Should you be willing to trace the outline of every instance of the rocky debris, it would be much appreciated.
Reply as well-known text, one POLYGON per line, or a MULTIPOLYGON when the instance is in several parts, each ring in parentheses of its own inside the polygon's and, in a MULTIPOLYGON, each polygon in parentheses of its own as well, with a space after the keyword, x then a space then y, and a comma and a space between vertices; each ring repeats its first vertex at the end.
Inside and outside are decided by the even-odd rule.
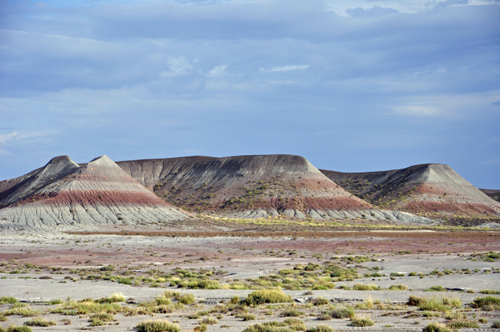
POLYGON ((127 174, 110 159, 106 156, 102 156, 93 160, 87 164, 79 165, 66 156, 53 158, 46 166, 10 182, 14 184, 2 192, 3 198, 0 202, 4 208, 0 209, 0 229, 14 229, 21 226, 34 227, 81 226, 103 224, 113 224, 162 223, 185 219, 189 216, 183 211, 168 204, 149 191, 127 174))
POLYGON ((447 165, 437 164, 424 164, 397 170, 360 173, 349 173, 321 170, 327 177, 334 181, 353 194, 377 206, 390 209, 422 214, 428 213, 433 214, 440 214, 444 216, 468 216, 495 217, 500 216, 500 204, 489 197, 483 192, 472 185, 447 165))

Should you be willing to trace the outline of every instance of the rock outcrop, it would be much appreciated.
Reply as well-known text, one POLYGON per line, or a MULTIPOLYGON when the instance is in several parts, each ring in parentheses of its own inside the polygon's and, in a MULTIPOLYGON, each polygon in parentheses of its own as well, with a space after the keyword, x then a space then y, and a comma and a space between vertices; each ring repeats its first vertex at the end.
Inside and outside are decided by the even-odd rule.
POLYGON ((184 219, 189 216, 183 211, 170 205, 156 196, 132 178, 106 156, 102 156, 93 160, 87 164, 79 165, 66 156, 61 156, 53 159, 45 166, 21 177, 0 183, 0 224, 0 228, 12 227, 12 224, 36 227, 51 227, 61 225, 80 225, 158 223, 184 219))
POLYGON ((379 207, 427 215, 436 215, 460 217, 500 217, 500 204, 475 187, 458 174, 449 165, 435 164, 424 164, 397 170, 360 173, 346 173, 321 170, 327 177, 336 182, 353 194, 379 207))
POLYGON ((193 212, 209 213, 237 218, 262 218, 281 215, 291 218, 342 219, 364 218, 374 220, 384 220, 421 221, 425 219, 408 214, 381 211, 370 204, 351 194, 329 179, 303 157, 290 155, 259 155, 218 158, 196 156, 192 157, 124 161, 116 163, 128 174, 171 204, 193 212))

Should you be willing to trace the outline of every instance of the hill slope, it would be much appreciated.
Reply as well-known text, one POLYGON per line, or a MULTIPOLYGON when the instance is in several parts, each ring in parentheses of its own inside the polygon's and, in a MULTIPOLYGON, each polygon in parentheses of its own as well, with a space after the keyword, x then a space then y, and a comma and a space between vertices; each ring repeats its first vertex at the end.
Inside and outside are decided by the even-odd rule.
POLYGON ((463 178, 447 165, 437 164, 424 164, 412 166, 404 169, 377 172, 355 173, 346 173, 321 170, 327 177, 336 182, 350 192, 380 207, 400 210, 418 214, 439 216, 444 215, 457 217, 500 216, 500 204, 490 198, 463 178))
POLYGON ((372 205, 352 195, 324 175, 303 157, 290 155, 260 155, 217 158, 197 156, 193 157, 124 161, 116 163, 135 179, 167 201, 188 211, 210 213, 234 217, 255 218, 281 215, 293 218, 303 218, 307 216, 317 219, 350 218, 387 219, 414 220, 414 216, 407 214, 395 214, 391 212, 374 209, 372 205))
POLYGON ((24 176, 7 181, 2 181, 3 185, 0 194, 1 199, 0 220, 4 227, 8 224, 35 226, 78 225, 111 224, 129 223, 129 224, 171 221, 187 218, 186 214, 163 201, 132 178, 106 156, 99 157, 84 165, 79 165, 66 156, 60 156, 52 159, 47 165, 24 176))
POLYGON ((492 199, 498 202, 500 202, 500 190, 488 189, 478 189, 480 190, 492 199))

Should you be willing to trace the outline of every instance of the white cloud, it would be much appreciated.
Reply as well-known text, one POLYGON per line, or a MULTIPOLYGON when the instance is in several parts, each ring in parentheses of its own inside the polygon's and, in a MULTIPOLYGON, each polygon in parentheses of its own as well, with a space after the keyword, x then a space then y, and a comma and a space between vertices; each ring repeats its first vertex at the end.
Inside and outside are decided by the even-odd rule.
POLYGON ((167 65, 168 63, 169 70, 161 72, 159 75, 163 77, 172 77, 186 75, 190 73, 193 68, 191 64, 186 58, 182 57, 174 58, 176 57, 169 57, 167 60, 167 65))
POLYGON ((260 71, 267 72, 279 72, 288 71, 305 70, 310 67, 308 66, 310 65, 284 65, 286 66, 273 67, 270 69, 260 68, 260 71))
POLYGON ((500 164, 500 159, 489 159, 491 160, 482 163, 482 165, 493 165, 500 164))
POLYGON ((229 67, 226 65, 215 66, 212 70, 209 71, 208 75, 211 76, 226 76, 230 75, 226 72, 226 69, 229 67))
POLYGON ((4 144, 8 141, 12 139, 18 135, 18 133, 17 132, 13 132, 9 134, 3 134, 5 135, 0 134, 0 144, 4 144))

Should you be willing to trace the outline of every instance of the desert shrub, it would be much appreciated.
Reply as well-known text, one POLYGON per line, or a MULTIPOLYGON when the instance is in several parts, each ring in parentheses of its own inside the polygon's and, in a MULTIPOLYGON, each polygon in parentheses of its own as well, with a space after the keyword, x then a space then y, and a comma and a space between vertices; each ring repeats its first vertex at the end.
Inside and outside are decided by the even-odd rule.
POLYGON ((413 295, 410 295, 408 300, 407 305, 412 306, 418 306, 426 302, 426 300, 425 298, 413 295))
POLYGON ((351 318, 351 325, 357 327, 362 327, 373 326, 374 324, 370 317, 362 316, 358 317, 351 318))
POLYGON ((105 322, 109 322, 114 320, 114 316, 110 314, 104 313, 99 313, 92 315, 89 317, 89 321, 95 320, 99 320, 105 322))
POLYGON ((480 328, 479 324, 475 321, 471 320, 467 320, 461 319, 463 320, 457 320, 451 321, 446 324, 447 326, 448 327, 452 329, 471 328, 480 328))
POLYGON ((179 332, 180 328, 178 324, 173 324, 166 320, 163 320, 159 321, 145 321, 136 326, 137 331, 140 332, 179 332))
POLYGON ((99 299, 97 302, 100 303, 107 303, 124 302, 125 300, 125 298, 123 294, 121 293, 113 293, 110 297, 106 298, 99 299))
POLYGON ((281 316, 286 317, 298 317, 304 314, 303 312, 296 310, 285 310, 281 315, 281 316))
POLYGON ((500 310, 500 298, 492 296, 487 296, 485 297, 481 297, 477 298, 471 303, 472 307, 476 308, 480 308, 483 310, 500 310))
POLYGON ((365 291, 378 290, 380 289, 380 287, 376 285, 372 284, 354 284, 352 289, 355 290, 365 291))
POLYGON ((255 291, 248 295, 245 301, 248 305, 255 305, 265 303, 286 303, 293 302, 292 298, 288 295, 284 294, 281 290, 258 290, 260 291, 255 291))
POLYGON ((214 317, 205 317, 207 318, 203 318, 201 321, 202 324, 206 324, 210 325, 217 324, 218 322, 218 320, 214 317))
POLYGON ((425 298, 425 302, 419 305, 418 306, 420 310, 433 311, 447 311, 453 308, 461 307, 462 303, 458 297, 450 297, 452 298, 444 297, 439 297, 433 296, 425 298))
POLYGON ((283 325, 284 324, 290 328, 297 331, 302 331, 306 330, 306 328, 305 324, 302 320, 295 318, 288 318, 283 321, 283 325))
POLYGON ((180 294, 177 292, 175 292, 168 290, 166 291, 162 294, 162 297, 167 298, 171 298, 176 297, 180 294))
POLYGON ((9 332, 32 332, 32 329, 28 326, 21 326, 17 327, 14 323, 13 325, 9 326, 6 331, 9 332))
POLYGON ((431 286, 430 288, 423 290, 426 291, 445 291, 447 290, 443 287, 438 285, 439 286, 431 286))
POLYGON ((326 317, 322 318, 323 316, 324 315, 330 318, 337 319, 342 319, 351 318, 355 317, 355 311, 353 308, 349 307, 350 308, 340 308, 334 309, 330 311, 324 311, 320 317, 320 319, 323 320, 327 320, 326 317))
POLYGON ((491 326, 491 328, 493 328, 500 329, 500 321, 494 321, 491 326))
POLYGON ((132 278, 128 278, 124 277, 126 278, 120 278, 118 279, 118 283, 122 284, 131 285, 133 284, 133 280, 132 278))
POLYGON ((489 322, 488 321, 488 319, 483 317, 482 317, 478 319, 479 322, 484 324, 485 323, 489 322))
POLYGON ((241 315, 241 317, 243 320, 244 321, 255 320, 256 318, 256 316, 252 314, 243 314, 245 315, 241 315))
POLYGON ((207 330, 207 325, 205 324, 200 324, 200 325, 194 328, 194 332, 206 332, 207 330))
POLYGON ((218 281, 214 280, 202 280, 198 282, 198 287, 204 289, 220 289, 221 287, 218 281))
POLYGON ((177 301, 178 301, 183 304, 190 305, 188 304, 193 304, 195 301, 194 295, 190 294, 185 294, 183 295, 179 295, 176 297, 177 301))
POLYGON ((444 325, 436 322, 432 322, 425 327, 423 328, 423 332, 451 332, 451 330, 444 325))
POLYGON ((316 306, 325 305, 330 303, 331 302, 327 299, 320 297, 319 297, 315 299, 311 302, 316 306))
POLYGON ((0 322, 2 322, 7 321, 7 317, 2 313, 0 313, 0 322))
POLYGON ((312 327, 308 329, 308 332, 333 332, 334 330, 334 329, 326 325, 317 325, 319 326, 312 327))
POLYGON ((485 289, 484 289, 479 292, 482 294, 493 294, 497 295, 500 294, 500 291, 485 289))
POLYGON ((3 304, 11 304, 20 302, 15 298, 13 297, 0 297, 0 305, 3 304))
POLYGON ((172 303, 170 299, 171 298, 163 297, 157 297, 155 300, 156 305, 170 305, 172 303))
POLYGON ((399 284, 397 285, 391 285, 389 288, 389 290, 401 291, 405 291, 409 289, 407 285, 403 284, 399 284))
POLYGON ((36 326, 45 327, 57 325, 58 324, 54 321, 48 321, 42 318, 35 318, 35 319, 28 321, 24 322, 23 325, 30 326, 36 326))

